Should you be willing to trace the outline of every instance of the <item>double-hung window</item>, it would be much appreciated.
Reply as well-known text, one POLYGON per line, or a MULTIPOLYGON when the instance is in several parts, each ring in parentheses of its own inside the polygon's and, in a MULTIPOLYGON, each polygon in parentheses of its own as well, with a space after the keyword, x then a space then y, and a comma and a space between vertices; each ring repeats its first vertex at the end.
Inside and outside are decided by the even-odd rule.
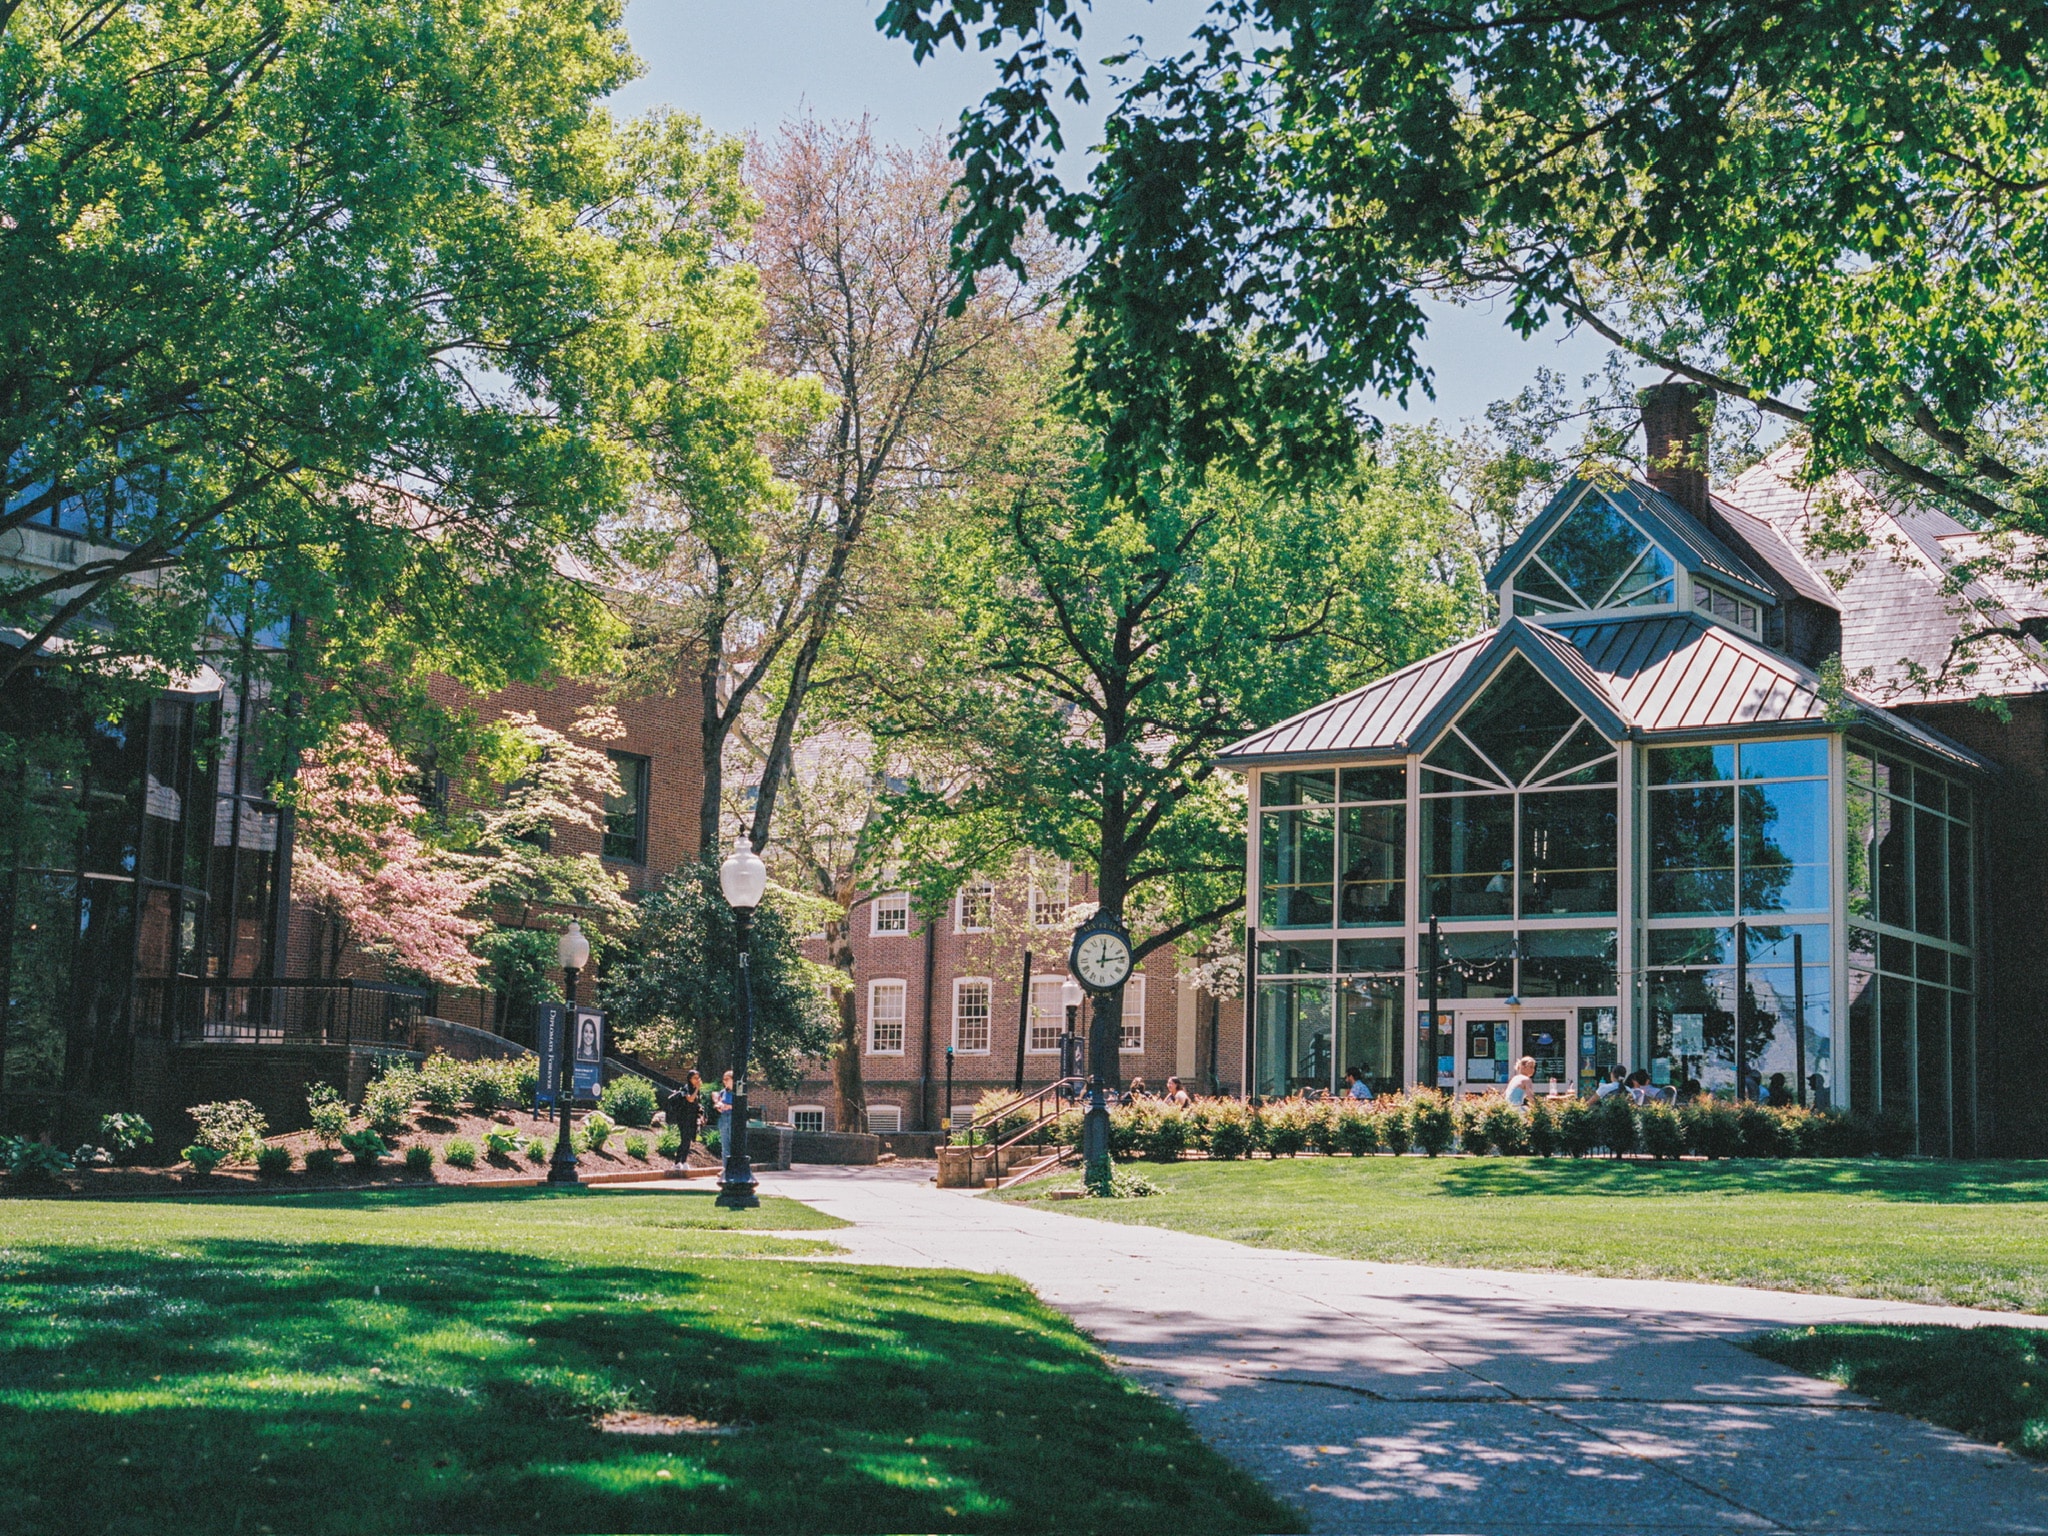
POLYGON ((869 983, 868 1053, 876 1055, 900 1055, 904 1053, 907 985, 901 979, 878 979, 869 983))
POLYGON ((988 1054, 990 1050, 991 1030, 992 981, 986 978, 959 978, 954 981, 953 1046, 958 1054, 988 1054))

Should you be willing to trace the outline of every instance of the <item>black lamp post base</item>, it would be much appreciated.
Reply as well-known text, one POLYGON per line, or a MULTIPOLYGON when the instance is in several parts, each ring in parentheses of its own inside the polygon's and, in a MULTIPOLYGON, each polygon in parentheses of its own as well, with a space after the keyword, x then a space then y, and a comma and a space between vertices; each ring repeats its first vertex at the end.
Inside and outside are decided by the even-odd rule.
POLYGON ((559 1184, 576 1185, 580 1183, 577 1163, 573 1160, 565 1163, 561 1162, 551 1163, 545 1181, 550 1184, 559 1184))
POLYGON ((756 1181, 749 1179, 744 1181, 721 1182, 719 1193, 715 1202, 718 1207, 729 1209, 754 1209, 760 1206, 756 1181))

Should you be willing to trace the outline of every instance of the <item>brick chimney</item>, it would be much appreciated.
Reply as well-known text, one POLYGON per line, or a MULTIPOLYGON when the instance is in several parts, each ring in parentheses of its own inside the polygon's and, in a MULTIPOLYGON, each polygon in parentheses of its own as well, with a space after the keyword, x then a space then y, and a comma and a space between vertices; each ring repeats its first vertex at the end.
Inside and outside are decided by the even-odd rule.
POLYGON ((1638 398, 1646 439, 1647 477, 1654 486, 1711 527, 1717 522, 1710 507, 1707 467, 1707 447, 1715 393, 1705 386, 1668 380, 1640 391, 1638 398))

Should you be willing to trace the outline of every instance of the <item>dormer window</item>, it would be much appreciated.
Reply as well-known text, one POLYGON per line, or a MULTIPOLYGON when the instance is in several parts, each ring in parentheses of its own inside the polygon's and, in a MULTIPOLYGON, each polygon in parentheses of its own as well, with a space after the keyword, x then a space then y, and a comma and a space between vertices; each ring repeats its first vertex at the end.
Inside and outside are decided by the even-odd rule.
POLYGON ((1674 602, 1674 567, 1671 559, 1632 522, 1598 496, 1590 496, 1568 515, 1513 576, 1514 610, 1519 617, 1540 617, 1604 609, 1656 607, 1674 602))
POLYGON ((1695 578, 1693 585, 1695 608, 1753 636, 1761 635, 1759 610, 1756 604, 1709 582, 1695 578))

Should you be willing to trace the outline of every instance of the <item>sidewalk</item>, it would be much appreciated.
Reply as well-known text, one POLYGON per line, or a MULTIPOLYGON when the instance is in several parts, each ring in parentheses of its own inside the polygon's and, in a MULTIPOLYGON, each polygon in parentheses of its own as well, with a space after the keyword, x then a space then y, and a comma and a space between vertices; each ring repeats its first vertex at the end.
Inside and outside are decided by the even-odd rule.
POLYGON ((832 1235, 856 1261, 1014 1273, 1157 1390, 1181 1403, 1203 1436, 1309 1515, 1315 1531, 1512 1536, 1535 1533, 1847 1532, 1915 1536, 2048 1532, 2048 1469, 1922 1423, 1873 1410, 1862 1400, 1749 1355, 1730 1341, 1770 1328, 1824 1322, 2042 1323, 2011 1314, 1689 1284, 1384 1265, 1271 1250, 1000 1203, 931 1187, 928 1169, 802 1170, 762 1174, 762 1190, 800 1199, 856 1224, 832 1235))

